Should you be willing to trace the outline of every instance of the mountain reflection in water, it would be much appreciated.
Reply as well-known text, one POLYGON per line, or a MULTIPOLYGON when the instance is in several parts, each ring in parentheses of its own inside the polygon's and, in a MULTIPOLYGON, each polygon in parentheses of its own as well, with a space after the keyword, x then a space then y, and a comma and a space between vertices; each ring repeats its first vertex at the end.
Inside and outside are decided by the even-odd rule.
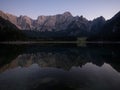
POLYGON ((99 90, 120 90, 120 49, 119 45, 105 45, 101 46, 95 45, 96 46, 90 45, 86 47, 77 47, 73 45, 69 46, 63 45, 0 45, 0 90, 99 90))

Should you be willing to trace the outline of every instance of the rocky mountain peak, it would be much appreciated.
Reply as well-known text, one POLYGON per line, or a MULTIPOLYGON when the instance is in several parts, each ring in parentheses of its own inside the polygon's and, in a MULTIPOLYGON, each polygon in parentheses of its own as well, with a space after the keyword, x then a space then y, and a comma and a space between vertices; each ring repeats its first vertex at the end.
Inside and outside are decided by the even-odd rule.
POLYGON ((0 11, 0 16, 4 19, 9 21, 13 24, 18 28, 21 29, 21 28, 17 23, 17 19, 18 17, 14 15, 7 13, 2 12, 4 11, 0 11))
POLYGON ((41 15, 43 16, 38 16, 37 20, 43 20, 48 16, 41 15))
POLYGON ((45 16, 41 15, 43 16, 38 16, 37 20, 36 20, 38 24, 44 23, 48 17, 49 16, 45 16))
POLYGON ((0 14, 1 16, 4 12, 0 10, 0 14))
POLYGON ((22 16, 22 15, 19 17, 18 18, 24 22, 31 23, 32 21, 32 19, 31 18, 27 16, 22 16))
POLYGON ((104 17, 103 16, 99 16, 101 17, 98 17, 98 19, 105 21, 106 21, 104 17))
POLYGON ((66 16, 72 16, 72 14, 71 13, 67 11, 68 12, 64 12, 63 15, 66 16))
POLYGON ((104 17, 102 16, 99 17, 94 19, 93 22, 105 22, 106 21, 104 17))
POLYGON ((0 16, 5 19, 7 20, 8 19, 8 15, 7 17, 6 13, 4 13, 4 12, 0 10, 0 16))
POLYGON ((88 20, 81 15, 79 18, 79 21, 86 22, 88 22, 88 20))

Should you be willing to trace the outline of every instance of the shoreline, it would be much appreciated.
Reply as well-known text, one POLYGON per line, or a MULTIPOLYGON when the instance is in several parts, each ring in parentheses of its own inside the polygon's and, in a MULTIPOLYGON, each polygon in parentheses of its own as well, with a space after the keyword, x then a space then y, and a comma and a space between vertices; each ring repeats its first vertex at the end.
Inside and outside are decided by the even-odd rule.
POLYGON ((120 44, 120 41, 115 42, 111 41, 87 41, 83 42, 77 41, 2 41, 4 42, 0 42, 0 44, 80 44, 78 43, 82 44, 80 43, 89 44, 120 44))

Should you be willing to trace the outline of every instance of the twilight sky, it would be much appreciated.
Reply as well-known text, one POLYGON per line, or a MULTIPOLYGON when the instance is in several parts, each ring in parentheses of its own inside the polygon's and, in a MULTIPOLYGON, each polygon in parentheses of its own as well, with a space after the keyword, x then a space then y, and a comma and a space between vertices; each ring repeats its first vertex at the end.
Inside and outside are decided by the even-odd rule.
POLYGON ((104 16, 107 19, 111 18, 114 15, 119 11, 120 11, 120 0, 0 0, 0 10, 4 11, 5 12, 13 14, 18 16, 21 15, 26 15, 30 17, 35 19, 40 15, 50 15, 61 14, 65 12, 66 11, 67 11, 71 12, 73 16, 79 15, 78 16, 82 15, 88 19, 91 20, 95 18, 100 16, 104 16))

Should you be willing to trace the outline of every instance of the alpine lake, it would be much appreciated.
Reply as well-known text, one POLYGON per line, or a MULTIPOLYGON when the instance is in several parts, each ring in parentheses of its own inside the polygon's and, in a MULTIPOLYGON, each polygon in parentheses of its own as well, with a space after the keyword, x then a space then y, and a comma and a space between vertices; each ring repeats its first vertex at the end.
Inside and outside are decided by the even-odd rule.
POLYGON ((0 90, 120 90, 120 44, 109 44, 93 43, 85 44, 65 43, 52 43, 46 44, 48 43, 43 43, 35 44, 37 43, 29 44, 8 44, 2 43, 4 44, 0 44, 0 90))

